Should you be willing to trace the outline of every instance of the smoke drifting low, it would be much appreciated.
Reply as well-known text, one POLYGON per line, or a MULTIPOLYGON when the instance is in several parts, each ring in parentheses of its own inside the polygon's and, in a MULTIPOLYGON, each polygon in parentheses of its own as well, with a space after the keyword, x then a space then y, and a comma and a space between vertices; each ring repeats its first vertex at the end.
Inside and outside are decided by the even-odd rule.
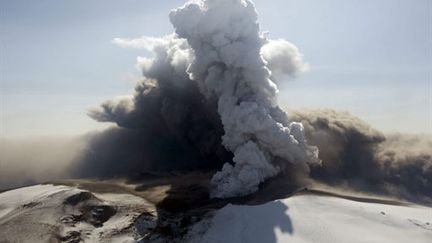
POLYGON ((421 200, 427 198, 432 199, 432 137, 425 135, 409 135, 403 134, 384 135, 358 118, 353 116, 346 112, 337 112, 332 110, 320 109, 322 110, 297 111, 292 113, 292 118, 304 125, 307 137, 311 144, 318 146, 322 162, 321 166, 311 168, 310 177, 333 185, 341 185, 359 190, 377 193, 382 193, 414 200, 421 200))
POLYGON ((0 138, 0 190, 9 188, 37 183, 55 179, 71 177, 71 175, 68 169, 81 155, 84 151, 87 144, 85 140, 77 137, 73 138, 69 137, 34 137, 36 138, 16 139, 10 139, 0 138))
POLYGON ((39 141, 39 150, 30 143, 26 146, 6 143, 0 147, 0 187, 20 184, 27 180, 37 181, 61 178, 102 178, 125 177, 131 179, 142 177, 144 172, 175 171, 203 171, 215 173, 211 181, 211 197, 241 196, 258 190, 260 183, 282 172, 287 176, 298 175, 334 185, 343 185, 360 190, 391 194, 412 199, 427 197, 432 198, 432 138, 424 136, 385 135, 375 130, 359 119, 347 113, 328 110, 304 110, 292 112, 290 119, 276 103, 278 78, 293 78, 308 69, 297 48, 286 40, 269 40, 260 30, 255 9, 251 1, 239 0, 203 0, 191 2, 171 12, 170 17, 176 33, 161 38, 143 37, 136 39, 114 39, 114 43, 120 46, 146 49, 154 53, 152 58, 139 57, 136 62, 143 75, 132 95, 119 97, 107 101, 89 112, 89 116, 100 122, 110 122, 117 125, 101 132, 95 132, 64 143, 51 142, 47 140, 39 141))

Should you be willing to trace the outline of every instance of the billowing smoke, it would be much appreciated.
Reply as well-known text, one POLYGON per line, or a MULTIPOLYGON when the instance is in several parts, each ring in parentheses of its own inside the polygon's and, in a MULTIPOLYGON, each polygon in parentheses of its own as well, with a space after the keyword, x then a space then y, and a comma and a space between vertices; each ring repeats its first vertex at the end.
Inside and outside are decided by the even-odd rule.
POLYGON ((341 185, 359 190, 377 193, 384 193, 413 200, 432 199, 432 137, 427 135, 403 135, 397 134, 385 135, 372 128, 368 124, 346 112, 336 112, 332 110, 322 109, 320 110, 303 110, 292 113, 292 118, 304 125, 308 141, 319 148, 322 165, 311 168, 310 177, 332 185, 341 185))
POLYGON ((190 48, 186 41, 171 35, 161 38, 145 37, 133 40, 115 39, 114 43, 127 47, 135 47, 144 48, 154 53, 154 58, 138 58, 138 67, 143 71, 143 79, 139 81, 132 96, 120 97, 107 101, 98 108, 91 110, 89 115, 99 121, 115 122, 122 128, 113 128, 106 132, 98 134, 90 139, 88 151, 77 165, 78 177, 88 172, 88 168, 103 167, 98 176, 103 177, 109 177, 114 175, 105 170, 111 170, 119 176, 125 175, 129 176, 131 171, 166 170, 216 169, 220 167, 223 161, 232 159, 232 154, 221 145, 223 130, 217 111, 215 100, 206 99, 199 91, 197 83, 190 80, 186 70, 191 61, 192 56, 190 48))
POLYGON ((179 140, 183 140, 199 151, 202 156, 213 154, 217 151, 221 151, 218 159, 225 159, 227 154, 233 153, 232 163, 224 163, 224 167, 213 176, 211 196, 224 197, 245 195, 256 191, 261 182, 280 173, 284 168, 286 163, 300 164, 307 169, 307 164, 319 162, 317 149, 306 144, 301 123, 289 122, 285 112, 280 109, 276 102, 277 87, 271 78, 271 73, 267 66, 282 74, 295 75, 305 68, 297 49, 291 44, 284 40, 269 41, 260 32, 255 9, 251 2, 239 0, 207 0, 189 2, 185 6, 171 11, 170 18, 175 28, 176 34, 162 38, 143 38, 136 40, 114 39, 115 43, 124 46, 144 47, 154 52, 154 59, 138 58, 138 64, 143 72, 144 80, 137 85, 134 97, 109 101, 103 104, 100 109, 91 111, 90 116, 100 121, 112 121, 123 127, 135 129, 158 131, 162 134, 176 134, 179 140))
POLYGON ((410 199, 432 198, 432 138, 427 136, 385 135, 377 131, 359 119, 347 113, 328 110, 304 110, 292 112, 290 120, 276 102, 278 78, 292 78, 308 69, 296 47, 285 40, 269 40, 260 31, 254 7, 250 1, 240 0, 203 0, 191 2, 171 12, 170 18, 175 28, 175 33, 161 38, 145 37, 134 39, 117 38, 112 42, 123 47, 143 48, 153 53, 151 58, 138 57, 137 64, 143 75, 132 95, 113 98, 89 112, 90 117, 98 121, 118 124, 101 132, 95 132, 66 141, 41 139, 36 141, 14 142, 0 140, 0 188, 61 178, 111 178, 115 177, 140 178, 147 172, 172 171, 203 171, 215 173, 211 181, 211 197, 241 196, 256 191, 260 183, 273 176, 283 173, 288 176, 309 176, 318 181, 333 185, 342 185, 360 190, 395 195, 410 199))
POLYGON ((290 77, 295 77, 309 69, 309 65, 304 62, 300 53, 297 47, 291 43, 283 39, 278 39, 276 40, 268 40, 266 44, 261 48, 261 52, 264 59, 267 63, 267 66, 271 71, 272 78, 271 79, 277 83, 281 80, 289 80, 290 77))
POLYGON ((277 105, 276 100, 277 88, 275 84, 270 78, 270 73, 261 54, 261 49, 266 39, 261 35, 254 6, 251 2, 238 0, 208 0, 188 3, 186 5, 171 12, 170 17, 178 36, 187 40, 194 53, 193 59, 187 71, 191 79, 198 83, 201 91, 205 96, 217 99, 219 113, 224 129, 222 144, 234 154, 234 165, 226 163, 220 172, 216 173, 212 180, 213 187, 212 196, 219 197, 239 196, 256 191, 260 182, 279 173, 284 163, 288 162, 296 164, 318 163, 318 152, 316 148, 307 145, 303 135, 303 128, 301 123, 290 123, 286 115, 277 105))

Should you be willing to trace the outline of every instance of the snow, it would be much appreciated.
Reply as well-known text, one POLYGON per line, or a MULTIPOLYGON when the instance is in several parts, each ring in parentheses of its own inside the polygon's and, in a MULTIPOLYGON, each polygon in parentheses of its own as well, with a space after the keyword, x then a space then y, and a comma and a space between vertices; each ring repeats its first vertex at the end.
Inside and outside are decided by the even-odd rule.
POLYGON ((228 205, 215 213, 213 218, 202 221, 191 229, 189 237, 190 242, 221 242, 225 243, 236 242, 297 242, 301 243, 314 242, 339 242, 343 243, 348 242, 377 242, 381 243, 392 242, 414 242, 418 243, 425 242, 431 242, 432 236, 432 208, 417 206, 401 206, 384 204, 360 202, 334 197, 310 195, 299 195, 287 199, 279 200, 256 206, 228 205))
MULTIPOLYGON (((329 242, 336 243, 376 242, 380 243, 411 242, 420 243, 432 241, 432 208, 423 206, 402 204, 383 204, 373 199, 360 202, 335 196, 327 196, 311 194, 301 194, 255 206, 237 205, 229 204, 221 209, 213 211, 196 224, 192 226, 186 238, 176 237, 173 242, 186 242, 231 243, 243 242, 247 243, 278 242, 310 243, 315 242, 325 243, 329 242)), ((52 242, 57 240, 69 242, 136 242, 156 227, 158 218, 156 208, 143 198, 127 193, 95 193, 69 186, 37 185, 0 193, 0 239, 6 242, 52 242), (103 214, 106 207, 115 208, 115 213, 105 220, 100 221, 100 226, 94 223, 99 213, 103 214)), ((162 236, 148 239, 164 242, 162 236)))
POLYGON ((6 242, 50 242, 58 240, 70 242, 135 242, 136 235, 133 226, 136 220, 142 212, 154 213, 154 208, 148 202, 141 198, 130 194, 116 193, 94 193, 68 186, 42 185, 35 185, 0 193, 0 238, 6 242), (111 214, 110 207, 115 211, 111 214), (108 219, 102 219, 107 215, 108 219))
POLYGON ((36 185, 34 186, 24 187, 19 189, 7 191, 0 194, 0 223, 6 219, 13 211, 18 209, 21 207, 31 206, 33 204, 39 203, 44 201, 52 195, 62 192, 67 191, 73 192, 75 189, 64 186, 42 185, 36 185))

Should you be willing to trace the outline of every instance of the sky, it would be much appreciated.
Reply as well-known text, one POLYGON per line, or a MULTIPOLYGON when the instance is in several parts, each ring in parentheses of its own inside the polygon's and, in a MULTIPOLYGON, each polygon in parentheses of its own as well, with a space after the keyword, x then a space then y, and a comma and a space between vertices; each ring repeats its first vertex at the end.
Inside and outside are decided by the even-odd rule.
MULTIPOLYGON (((280 104, 288 109, 327 108, 350 111, 383 132, 432 133, 432 1, 425 0, 255 0, 262 30, 268 31, 271 39, 283 38, 289 40, 298 47, 311 67, 309 71, 293 81, 282 82, 279 97, 280 104)), ((111 40, 117 37, 134 38, 142 36, 162 36, 174 32, 167 16, 169 11, 185 2, 177 0, 161 0, 157 1, 141 0, 79 0, 69 1, 47 0, 32 1, 14 0, 0 0, 0 137, 9 138, 35 136, 76 135, 107 126, 89 119, 86 114, 88 109, 114 96, 131 94, 135 83, 141 74, 135 67, 136 56, 149 56, 144 50, 124 49, 112 44, 111 40)))

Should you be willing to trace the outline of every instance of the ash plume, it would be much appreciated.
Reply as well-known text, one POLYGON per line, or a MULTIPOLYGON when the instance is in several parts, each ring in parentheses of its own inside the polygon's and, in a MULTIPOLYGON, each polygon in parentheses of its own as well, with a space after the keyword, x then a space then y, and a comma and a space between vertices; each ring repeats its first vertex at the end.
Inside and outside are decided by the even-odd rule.
POLYGON ((292 111, 292 119, 303 124, 308 141, 319 148, 322 162, 320 166, 311 167, 310 177, 316 180, 325 182, 331 185, 340 185, 358 190, 376 193, 383 193, 411 200, 419 201, 432 199, 432 135, 384 134, 374 129, 363 121, 347 112, 338 112, 327 109, 316 109, 312 110, 292 111))
MULTIPOLYGON (((79 175, 86 172, 88 167, 119 167, 123 164, 123 169, 117 170, 118 175, 129 175, 126 166, 131 171, 169 169, 175 170, 202 169, 214 169, 220 167, 222 161, 231 159, 232 155, 221 144, 223 129, 217 114, 216 101, 206 99, 199 91, 197 83, 190 80, 186 70, 191 61, 191 51, 186 41, 170 35, 161 38, 145 37, 133 40, 121 39, 114 39, 114 43, 127 47, 137 47, 146 49, 155 54, 153 58, 138 57, 137 66, 142 70, 143 78, 136 85, 134 94, 130 96, 118 97, 105 102, 101 106, 90 111, 88 115, 98 121, 107 122, 115 122, 120 128, 112 128, 108 131, 100 133, 90 139, 88 151, 78 163, 77 170, 79 175), (119 140, 124 141, 121 145, 119 140)), ((113 174, 101 172, 98 176, 109 177, 113 174)))
POLYGON ((272 79, 268 65, 285 74, 294 74, 303 71, 303 64, 296 48, 285 41, 268 41, 260 31, 254 6, 250 1, 236 0, 206 0, 202 1, 192 1, 170 13, 170 19, 175 29, 175 34, 160 39, 154 38, 143 38, 136 40, 115 39, 114 42, 123 46, 142 46, 154 52, 155 59, 138 58, 138 66, 142 69, 144 80, 137 85, 135 95, 131 98, 125 98, 106 102, 97 110, 90 111, 90 116, 100 121, 114 121, 121 127, 159 131, 163 134, 168 131, 204 155, 220 151, 219 161, 233 154, 232 162, 226 161, 221 170, 213 176, 211 196, 216 197, 240 196, 256 191, 261 182, 280 173, 287 163, 299 164, 307 169, 308 164, 319 163, 317 149, 306 144, 301 123, 290 122, 284 111, 279 108, 276 101, 277 87, 272 79), (269 58, 267 63, 262 56, 269 58), (276 54, 280 48, 281 54, 276 54))
POLYGON ((47 139, 13 142, 0 139, 0 188, 63 178, 102 178, 125 177, 129 179, 138 178, 145 172, 174 171, 203 171, 213 173, 210 193, 212 197, 228 197, 245 195, 257 191, 260 183, 278 174, 287 179, 296 182, 298 178, 309 178, 332 185, 341 185, 358 190, 394 195, 414 200, 432 199, 432 137, 424 135, 383 134, 349 113, 330 110, 305 110, 291 111, 289 118, 276 102, 279 81, 295 77, 309 68, 294 45, 283 39, 271 40, 261 31, 257 22, 257 14, 252 2, 243 0, 201 0, 189 2, 171 12, 170 18, 176 33, 162 37, 143 37, 135 39, 116 38, 112 42, 122 47, 146 49, 152 53, 153 57, 137 57, 137 67, 142 71, 142 79, 138 81, 133 94, 114 98, 89 111, 89 116, 97 121, 117 124, 108 129, 67 140, 47 139))

